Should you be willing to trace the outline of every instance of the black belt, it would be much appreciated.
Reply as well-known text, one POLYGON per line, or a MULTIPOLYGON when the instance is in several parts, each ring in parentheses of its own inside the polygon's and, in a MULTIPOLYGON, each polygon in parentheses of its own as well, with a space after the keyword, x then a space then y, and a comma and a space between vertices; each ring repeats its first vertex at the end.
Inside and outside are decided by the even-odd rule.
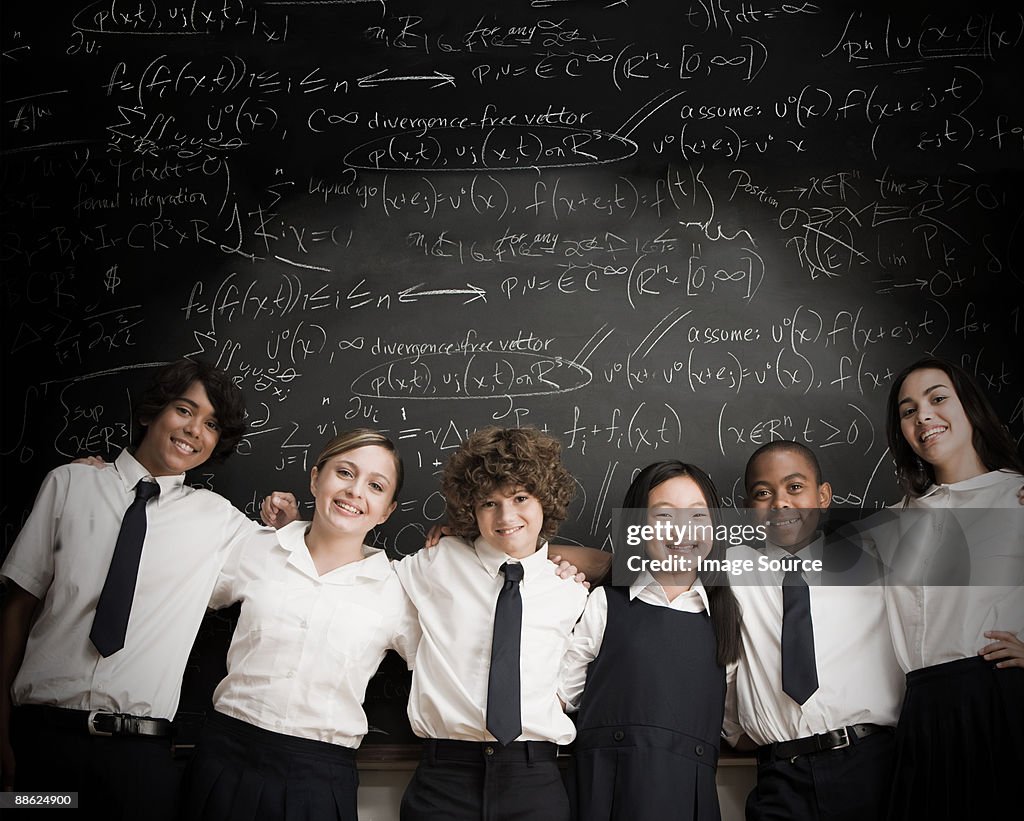
POLYGON ((793 740, 765 745, 757 749, 757 764, 766 764, 779 759, 794 759, 800 756, 842 749, 850 746, 852 738, 861 739, 882 731, 892 731, 891 727, 873 724, 857 724, 793 740))
POLYGON ((134 736, 171 737, 173 730, 172 724, 168 719, 146 717, 98 710, 90 711, 61 708, 47 705, 24 705, 15 707, 29 723, 35 723, 54 728, 82 732, 97 736, 134 736))

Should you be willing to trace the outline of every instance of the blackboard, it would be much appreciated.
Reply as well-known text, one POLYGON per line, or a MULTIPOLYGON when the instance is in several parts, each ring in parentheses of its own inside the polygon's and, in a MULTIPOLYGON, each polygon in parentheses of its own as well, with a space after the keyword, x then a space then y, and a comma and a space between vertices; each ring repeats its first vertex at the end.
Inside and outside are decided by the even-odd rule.
POLYGON ((607 524, 636 467, 678 455, 709 469, 729 505, 742 495, 737 479, 749 452, 773 438, 794 438, 816 447, 839 504, 875 506, 898 497, 884 441, 883 401, 893 372, 927 352, 958 360, 979 378, 1018 440, 1024 433, 1021 314, 1024 285, 1024 123, 1020 91, 1024 15, 1001 4, 765 2, 450 2, 82 2, 6 4, 2 23, 3 287, 3 551, 9 549, 45 471, 82 453, 112 458, 131 441, 132 396, 158 364, 185 355, 217 362, 246 391, 251 430, 237 457, 189 479, 222 493, 250 515, 271 488, 305 490, 309 466, 324 439, 345 426, 368 425, 390 432, 404 452, 409 478, 398 512, 376 536, 396 557, 419 548, 424 528, 443 516, 436 471, 468 431, 487 424, 538 426, 559 436, 580 489, 562 538, 606 547, 607 524))

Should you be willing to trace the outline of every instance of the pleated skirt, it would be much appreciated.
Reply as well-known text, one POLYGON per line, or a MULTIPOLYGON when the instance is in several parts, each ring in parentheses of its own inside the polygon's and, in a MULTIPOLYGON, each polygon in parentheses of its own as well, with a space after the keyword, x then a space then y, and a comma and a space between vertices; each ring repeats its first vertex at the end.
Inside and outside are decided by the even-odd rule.
POLYGON ((896 766, 888 821, 912 821, 918 819, 961 821, 972 818, 1000 817, 1008 806, 1007 802, 1024 772, 1024 668, 1001 669, 979 657, 957 660, 908 673, 907 690, 896 734, 896 766))
POLYGON ((319 741, 278 734, 212 711, 202 732, 194 756, 186 768, 181 805, 181 821, 356 821, 358 776, 354 749, 319 741))

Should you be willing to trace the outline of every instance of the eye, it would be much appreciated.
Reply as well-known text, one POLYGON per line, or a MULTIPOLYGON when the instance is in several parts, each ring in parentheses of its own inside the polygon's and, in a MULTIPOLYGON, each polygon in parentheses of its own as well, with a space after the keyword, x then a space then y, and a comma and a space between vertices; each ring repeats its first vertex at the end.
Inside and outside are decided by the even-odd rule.
POLYGON ((797 493, 801 492, 804 488, 803 484, 795 483, 789 486, 789 491, 792 493, 797 493))
POLYGON ((757 489, 753 494, 753 498, 765 498, 770 495, 769 491, 765 489, 757 489))
POLYGON ((529 496, 525 494, 520 494, 515 497, 515 501, 518 503, 523 503, 529 501, 529 496))
POLYGON ((479 507, 484 509, 494 507, 495 503, 490 500, 485 500, 479 504, 479 507))
POLYGON ((905 418, 913 414, 917 409, 912 407, 906 407, 902 412, 900 417, 905 418))
POLYGON ((946 400, 948 397, 944 395, 936 395, 938 396, 933 396, 931 400, 933 404, 939 404, 946 400))
POLYGON ((187 416, 191 416, 191 409, 186 406, 182 405, 176 407, 177 412, 183 415, 187 416))
POLYGON ((207 420, 206 426, 211 430, 216 432, 220 430, 220 424, 214 420, 207 420))
POLYGON ((336 472, 340 477, 349 478, 353 475, 351 471, 347 468, 339 467, 336 472))
POLYGON ((693 511, 692 518, 699 519, 708 518, 708 513, 705 511, 698 511, 693 511))
POLYGON ((369 485, 373 490, 380 493, 384 492, 384 486, 378 482, 371 482, 369 485))

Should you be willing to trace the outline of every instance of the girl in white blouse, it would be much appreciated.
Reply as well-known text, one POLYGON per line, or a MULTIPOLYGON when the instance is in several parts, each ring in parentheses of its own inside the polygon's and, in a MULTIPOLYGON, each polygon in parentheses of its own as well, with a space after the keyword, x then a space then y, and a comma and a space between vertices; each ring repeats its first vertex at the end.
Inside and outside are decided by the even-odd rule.
POLYGON ((886 587, 887 610, 897 658, 907 675, 907 691, 897 731, 897 766, 889 818, 894 821, 910 818, 957 819, 994 816, 1005 806, 1006 790, 1024 770, 1024 644, 1018 636, 1024 625, 1024 518, 1017 504, 1024 464, 986 397, 963 369, 942 360, 924 358, 896 376, 887 403, 887 430, 890 450, 905 489, 904 508, 959 508, 950 522, 934 514, 909 526, 918 541, 903 540, 892 558, 893 565, 905 567, 921 556, 915 567, 955 575, 898 579, 886 587), (951 523, 963 528, 967 550, 950 543, 947 537, 951 523))
POLYGON ((212 602, 217 607, 241 600, 242 606, 227 658, 228 674, 214 692, 214 707, 186 775, 183 817, 191 820, 315 818, 348 820, 357 818, 355 752, 368 727, 362 704, 366 687, 388 648, 396 649, 411 666, 419 636, 418 620, 384 552, 363 544, 367 532, 391 516, 403 481, 403 464, 393 444, 379 432, 356 428, 329 440, 311 472, 310 488, 316 502, 313 522, 297 521, 275 532, 267 530, 256 533, 223 572, 212 602))

